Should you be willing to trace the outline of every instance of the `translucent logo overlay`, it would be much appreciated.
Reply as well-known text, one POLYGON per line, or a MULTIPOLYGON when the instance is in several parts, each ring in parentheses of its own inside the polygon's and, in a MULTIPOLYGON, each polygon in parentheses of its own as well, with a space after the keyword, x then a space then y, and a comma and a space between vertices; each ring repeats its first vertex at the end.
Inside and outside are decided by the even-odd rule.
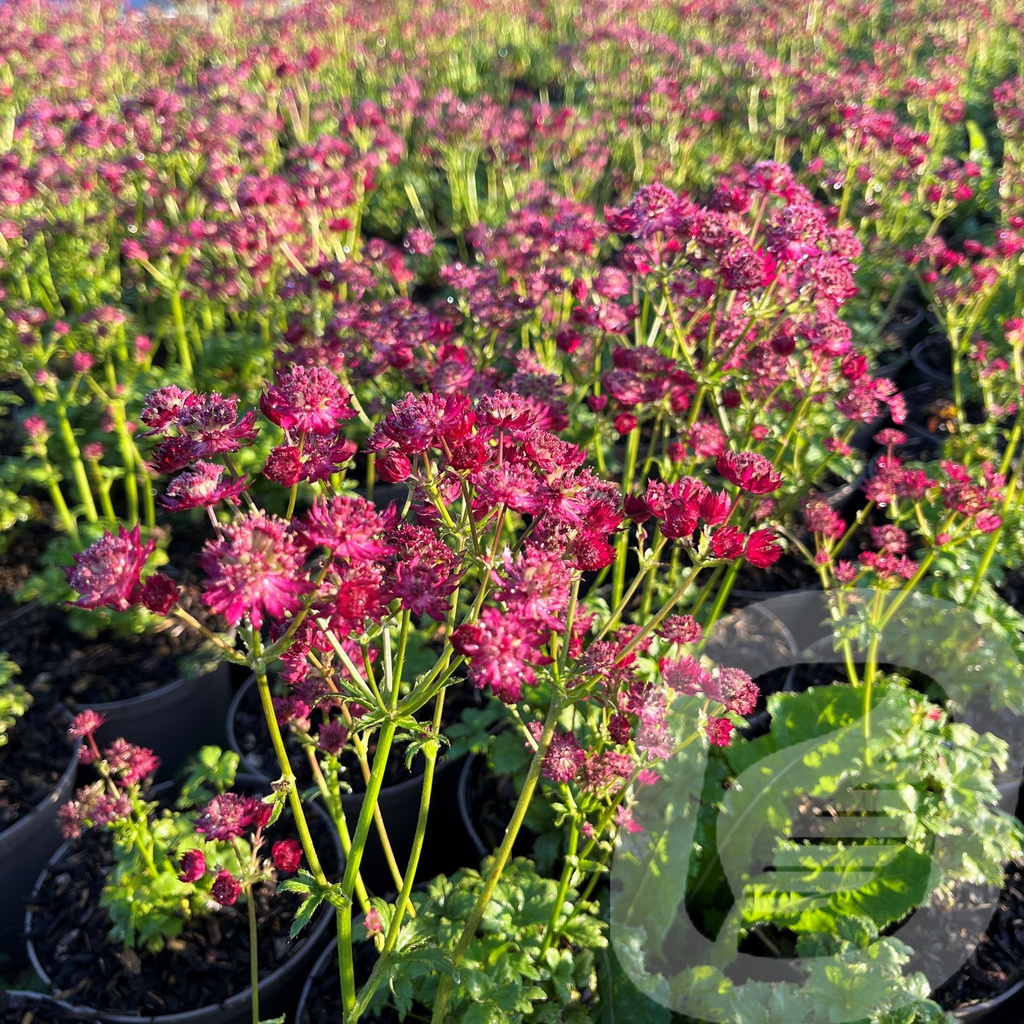
MULTIPOLYGON (((660 1006, 702 1021, 854 1022, 916 1003, 956 974, 988 927, 1000 887, 998 879, 974 866, 985 861, 985 822, 1010 827, 994 808, 999 796, 994 786, 970 786, 954 801, 947 796, 972 757, 986 757, 1020 729, 1021 662, 999 632, 953 603, 911 594, 879 629, 869 625, 892 595, 859 590, 853 593, 798 592, 753 605, 718 624, 705 653, 719 664, 736 666, 782 690, 759 720, 719 758, 695 739, 696 698, 681 698, 671 712, 674 752, 662 762, 658 784, 637 787, 632 812, 642 831, 621 836, 612 861, 610 939, 614 954, 633 985, 660 1006), (958 907, 956 932, 943 924, 955 881, 958 907), (861 665, 874 659, 884 671, 866 685, 861 665), (803 666, 812 688, 796 678, 790 667, 803 666), (887 682, 890 671, 911 682, 887 682), (841 682, 852 671, 857 685, 841 682)), ((1010 763, 1009 779, 1019 778, 1020 762, 1010 763)))

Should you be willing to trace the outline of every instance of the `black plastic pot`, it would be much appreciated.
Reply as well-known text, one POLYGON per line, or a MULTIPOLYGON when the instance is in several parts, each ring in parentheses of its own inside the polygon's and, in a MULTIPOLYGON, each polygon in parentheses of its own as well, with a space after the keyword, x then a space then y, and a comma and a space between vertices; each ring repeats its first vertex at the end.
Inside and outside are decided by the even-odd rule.
POLYGON ((186 759, 202 747, 210 744, 223 745, 225 741, 224 720, 231 697, 230 673, 227 665, 222 663, 211 670, 190 676, 184 676, 141 695, 115 701, 86 706, 104 716, 104 723, 95 735, 100 748, 118 738, 152 750, 161 760, 160 779, 170 778, 186 759))
MULTIPOLYGON (((266 1019, 280 1014, 293 1005, 296 990, 328 940, 335 918, 329 907, 325 904, 296 941, 293 954, 276 968, 265 974, 259 982, 261 1016, 266 1019)), ((52 1001, 65 1012, 105 1024, 247 1024, 251 1020, 252 990, 246 986, 230 996, 227 1000, 177 1013, 146 1015, 107 1010, 102 1007, 79 1006, 54 997, 52 1001)), ((53 855, 36 880, 24 919, 25 943, 30 963, 43 984, 52 987, 51 979, 42 964, 33 939, 34 901, 49 881, 54 866, 59 865, 73 844, 66 841, 53 855)), ((337 877, 342 867, 342 855, 333 826, 318 807, 307 805, 308 811, 322 819, 322 833, 333 840, 335 863, 323 860, 324 867, 337 877)), ((235 781, 240 788, 266 789, 266 780, 259 777, 241 775, 235 781)), ((167 793, 173 784, 164 783, 154 788, 154 794, 167 793)))
MULTIPOLYGON (((21 927, 25 911, 25 898, 42 869, 62 841, 57 819, 58 808, 71 797, 76 777, 80 740, 70 744, 67 765, 57 784, 46 797, 9 827, 0 832, 0 951, 15 961, 21 961, 24 956, 21 927)), ((70 716, 59 706, 52 711, 70 722, 70 716)))

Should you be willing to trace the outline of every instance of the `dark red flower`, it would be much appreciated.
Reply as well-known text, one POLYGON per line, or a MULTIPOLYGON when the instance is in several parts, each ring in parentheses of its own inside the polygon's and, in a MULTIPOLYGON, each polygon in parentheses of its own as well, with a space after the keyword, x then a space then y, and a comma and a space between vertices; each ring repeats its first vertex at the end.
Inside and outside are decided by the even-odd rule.
POLYGON ((745 451, 743 452, 726 452, 719 456, 717 463, 718 472, 726 479, 748 493, 759 495, 766 494, 776 490, 782 484, 782 476, 776 472, 767 458, 757 452, 745 451))
POLYGON ((279 872, 291 873, 297 871, 300 865, 303 853, 301 845, 297 840, 289 838, 272 844, 272 859, 275 867, 279 872))
POLYGON ((759 568, 766 568, 774 563, 781 557, 782 551, 773 532, 767 529, 753 531, 749 536, 743 554, 747 561, 759 568))
POLYGON ((75 566, 66 570, 68 584, 81 595, 73 604, 85 608, 107 607, 121 611, 126 610, 137 601, 136 591, 139 585, 142 570, 155 547, 155 541, 141 542, 139 525, 129 531, 120 525, 118 536, 107 533, 87 549, 75 555, 75 566))
POLYGON ((140 601, 147 610, 159 615, 166 615, 177 602, 180 595, 180 588, 167 576, 159 572, 147 578, 139 593, 140 601))
POLYGON ((241 892, 241 884, 227 869, 223 869, 218 873, 210 891, 210 897, 221 906, 230 906, 235 904, 241 892))
POLYGON ((184 883, 193 883, 199 880, 206 872, 206 859, 202 851, 195 849, 190 849, 183 854, 180 862, 181 872, 178 877, 184 883))

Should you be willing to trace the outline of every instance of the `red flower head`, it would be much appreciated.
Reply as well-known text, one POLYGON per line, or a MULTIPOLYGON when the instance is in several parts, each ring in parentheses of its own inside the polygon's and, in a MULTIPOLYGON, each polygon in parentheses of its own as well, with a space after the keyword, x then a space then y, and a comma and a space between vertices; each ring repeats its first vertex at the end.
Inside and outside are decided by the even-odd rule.
POLYGON ((728 746, 730 741, 733 726, 731 721, 727 718, 711 716, 708 720, 705 727, 705 732, 710 744, 723 747, 728 746))
POLYGON ((321 366, 295 366, 279 372, 277 385, 269 387, 260 400, 261 411, 269 419, 286 430, 296 433, 329 434, 337 431, 339 422, 352 418, 355 414, 351 406, 351 395, 329 368, 321 366))
POLYGON ((241 891, 241 884, 227 869, 222 869, 218 874, 210 890, 210 897, 221 906, 230 906, 235 904, 241 891))
POLYGON ((224 615, 230 625, 237 625, 246 614, 255 629, 261 628, 265 614, 276 619, 301 609, 303 596, 312 589, 312 583, 302 575, 304 552, 292 535, 289 525, 282 520, 261 514, 253 514, 223 528, 219 538, 208 543, 198 559, 207 576, 202 599, 211 610, 224 615))
POLYGON ((748 493, 759 495, 770 493, 778 489, 782 482, 782 476, 776 472, 767 458, 757 452, 745 451, 743 452, 727 452, 720 455, 717 461, 718 472, 726 479, 748 493))
POLYGON ((224 841, 239 837, 253 825, 254 801, 249 797, 230 792, 215 796, 201 811, 195 823, 195 831, 206 835, 212 840, 224 841))
POLYGON ((556 732, 552 738, 543 762, 542 771, 546 777, 558 783, 569 782, 575 778, 586 759, 586 757, 573 733, 556 732))
POLYGON ((749 535, 743 554, 746 560, 758 568, 766 568, 776 562, 782 553, 774 534, 768 528, 755 531, 749 535))
POLYGON ((156 573, 148 578, 142 586, 139 596, 141 602, 147 610, 159 615, 166 615, 177 602, 181 592, 177 586, 167 575, 156 573))
POLYGON ((523 683, 532 684, 536 681, 535 666, 549 663, 550 659, 541 655, 540 650, 546 639, 548 631, 537 621, 505 614, 494 608, 485 608, 481 614, 479 623, 462 625, 452 634, 452 643, 455 650, 469 659, 471 676, 478 687, 491 686, 497 696, 506 703, 513 703, 521 699, 523 683))
POLYGON ((118 536, 108 533, 83 552, 75 555, 75 566, 66 570, 68 584, 81 595, 73 604, 85 608, 108 607, 117 610, 126 610, 137 602, 141 573, 149 556, 155 548, 155 541, 141 542, 139 526, 137 524, 130 532, 121 525, 118 536))
POLYGON ((272 848, 272 859, 275 867, 279 872, 290 873, 297 871, 300 865, 303 851, 300 843, 294 839, 286 839, 275 843, 272 848))
POLYGON ((182 882, 193 883, 199 880, 206 873, 206 859, 201 850, 192 849, 187 851, 182 855, 180 865, 182 870, 178 877, 182 882))

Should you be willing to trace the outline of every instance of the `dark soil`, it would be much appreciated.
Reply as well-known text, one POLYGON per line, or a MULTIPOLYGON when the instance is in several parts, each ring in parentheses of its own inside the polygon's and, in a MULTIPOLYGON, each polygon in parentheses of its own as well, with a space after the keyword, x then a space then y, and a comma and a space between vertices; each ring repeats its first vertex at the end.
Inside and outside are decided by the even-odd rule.
POLYGON ((58 705, 33 704, 10 732, 8 744, 0 748, 0 831, 10 827, 45 798, 54 788, 67 769, 75 749, 74 743, 68 735, 68 717, 64 708, 58 705))
MULTIPOLYGON (((20 605, 16 597, 31 573, 35 572, 53 534, 48 528, 36 522, 20 529, 16 542, 0 554, 0 649, 22 668, 21 681, 37 698, 62 701, 73 709, 118 700, 148 692, 180 677, 179 660, 197 650, 204 641, 197 631, 178 622, 145 634, 122 636, 108 629, 89 639, 72 630, 65 605, 48 606, 34 600, 20 605)), ((214 631, 223 631, 225 623, 218 618, 210 616, 202 606, 194 578, 182 576, 177 579, 184 589, 182 604, 214 631)))
MULTIPOLYGON (((247 911, 243 902, 216 910, 207 917, 190 922, 181 935, 158 954, 129 952, 108 940, 109 920, 99 903, 107 870, 114 860, 106 833, 87 833, 51 864, 48 879, 31 905, 34 912, 30 936, 56 996, 74 1004, 143 1015, 178 1013, 223 1001, 249 987, 249 947, 247 911)), ((293 941, 287 937, 299 899, 291 893, 275 894, 276 883, 261 885, 254 894, 258 911, 258 959, 261 978, 302 951, 310 940, 308 931, 293 941)), ((310 826, 321 833, 317 848, 324 849, 330 827, 318 816, 310 816, 310 826)), ((268 835, 278 839, 288 833, 277 825, 268 835)))
MULTIPOLYGON (((1005 867, 1003 888, 994 904, 994 911, 985 934, 958 973, 933 992, 932 997, 945 1009, 955 1009, 995 998, 1024 976, 1020 951, 1024 942, 1024 865, 1012 862, 1005 867)), ((947 949, 965 941, 969 935, 961 925, 961 919, 968 916, 968 912, 989 909, 971 887, 963 886, 954 895, 954 905, 933 914, 937 937, 947 949)))

